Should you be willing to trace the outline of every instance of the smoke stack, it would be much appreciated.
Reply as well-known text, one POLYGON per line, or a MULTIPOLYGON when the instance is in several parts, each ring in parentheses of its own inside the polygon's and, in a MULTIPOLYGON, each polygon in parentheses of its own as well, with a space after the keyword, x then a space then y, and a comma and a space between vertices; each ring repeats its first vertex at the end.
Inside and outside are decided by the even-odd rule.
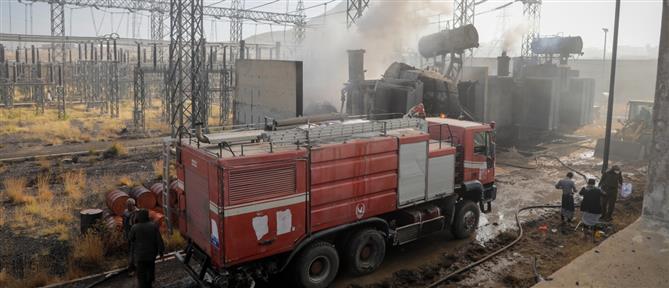
POLYGON ((503 51, 501 56, 497 57, 498 62, 497 65, 497 75, 501 77, 505 77, 509 76, 510 68, 509 69, 510 63, 510 57, 507 56, 506 51, 503 51))
POLYGON ((348 62, 349 70, 349 83, 353 83, 360 82, 365 80, 364 73, 364 56, 365 50, 360 49, 358 50, 348 50, 348 56, 349 64, 348 62))

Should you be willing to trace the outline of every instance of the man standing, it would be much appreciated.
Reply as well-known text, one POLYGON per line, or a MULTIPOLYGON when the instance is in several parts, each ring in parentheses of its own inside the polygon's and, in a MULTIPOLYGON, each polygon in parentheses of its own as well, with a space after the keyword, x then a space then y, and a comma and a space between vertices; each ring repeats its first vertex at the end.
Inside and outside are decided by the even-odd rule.
POLYGON ((555 186, 556 189, 562 189, 561 214, 561 219, 563 224, 571 222, 573 218, 575 209, 574 202, 573 193, 577 192, 573 178, 574 174, 569 171, 564 179, 559 180, 555 186))
POLYGON ((124 239, 128 242, 129 252, 129 257, 128 272, 129 276, 133 276, 135 269, 134 263, 132 255, 132 247, 129 238, 129 234, 132 226, 135 224, 136 220, 137 209, 135 199, 129 198, 126 203, 126 209, 123 214, 123 233, 124 239))
POLYGON ((599 184, 599 185, 606 194, 601 200, 602 212, 602 221, 611 221, 613 212, 619 189, 622 186, 623 180, 620 167, 618 165, 614 165, 611 169, 604 173, 599 184))
POLYGON ((129 236, 131 244, 133 257, 137 272, 138 288, 150 288, 155 278, 155 259, 159 254, 162 258, 164 251, 164 244, 158 226, 149 220, 148 210, 144 209, 140 209, 137 213, 137 223, 131 228, 129 236))

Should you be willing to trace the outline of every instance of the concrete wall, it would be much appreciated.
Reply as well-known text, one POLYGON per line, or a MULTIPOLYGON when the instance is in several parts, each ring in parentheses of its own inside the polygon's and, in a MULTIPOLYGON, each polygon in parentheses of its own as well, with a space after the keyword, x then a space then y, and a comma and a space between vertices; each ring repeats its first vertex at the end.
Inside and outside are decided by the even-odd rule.
MULTIPOLYGON (((655 84, 658 59, 641 59, 637 60, 629 59, 618 60, 617 66, 616 93, 615 99, 617 103, 625 103, 630 99, 652 100, 655 92, 655 84)), ((601 60, 591 59, 570 59, 568 66, 575 70, 581 71, 579 77, 587 78, 591 78, 595 80, 595 105, 606 104, 606 99, 602 97, 602 92, 608 91, 609 84, 609 77, 611 61, 610 60, 605 63, 601 60)), ((473 58, 473 66, 488 66, 492 74, 496 74, 497 68, 497 58, 473 58)), ((471 63, 467 60, 466 64, 471 63)))
POLYGON ((653 113, 654 131, 648 174, 648 186, 644 197, 643 214, 644 217, 662 222, 669 226, 669 1, 665 1, 664 4, 662 26, 660 40, 660 46, 659 68, 657 72, 657 84, 654 109, 653 113))
POLYGON ((236 77, 234 109, 234 124, 242 124, 263 123, 265 117, 277 119, 296 117, 302 115, 303 92, 302 87, 302 61, 254 60, 247 59, 236 61, 236 77))

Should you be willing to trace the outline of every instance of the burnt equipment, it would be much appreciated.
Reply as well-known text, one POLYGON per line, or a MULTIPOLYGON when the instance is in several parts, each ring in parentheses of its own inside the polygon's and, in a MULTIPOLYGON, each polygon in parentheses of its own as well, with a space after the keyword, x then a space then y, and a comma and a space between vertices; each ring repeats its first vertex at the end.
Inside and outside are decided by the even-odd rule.
POLYGON ((419 40, 418 47, 419 52, 423 57, 428 58, 444 55, 451 53, 461 53, 465 50, 478 47, 479 45, 479 37, 475 26, 470 24, 450 30, 446 30, 425 36, 419 40))

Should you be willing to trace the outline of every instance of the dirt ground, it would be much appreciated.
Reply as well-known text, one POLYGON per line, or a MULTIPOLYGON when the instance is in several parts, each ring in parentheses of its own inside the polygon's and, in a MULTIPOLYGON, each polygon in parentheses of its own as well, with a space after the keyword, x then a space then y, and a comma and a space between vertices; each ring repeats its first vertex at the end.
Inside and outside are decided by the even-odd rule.
MULTIPOLYGON (((562 162, 588 175, 599 175, 601 160, 593 157, 594 142, 578 138, 555 142, 530 149, 500 149, 496 171, 499 192, 491 213, 482 215, 476 236, 468 240, 453 240, 449 233, 439 233, 400 247, 394 247, 389 250, 383 265, 374 274, 356 278, 340 274, 332 287, 423 287, 447 274, 481 258, 514 239, 517 233, 514 215, 519 208, 530 205, 557 204, 561 193, 552 186, 569 170, 552 157, 557 155, 562 162)), ((0 272, 17 279, 38 272, 50 275, 42 284, 93 274, 124 266, 125 256, 122 250, 109 253, 101 264, 92 268, 72 270, 72 247, 79 234, 78 211, 83 208, 103 207, 103 193, 123 181, 141 182, 155 177, 152 164, 160 158, 160 147, 146 147, 131 151, 126 156, 106 158, 96 153, 47 159, 31 159, 6 163, 0 165, 0 179, 23 177, 27 178, 26 191, 28 195, 37 196, 39 175, 49 174, 49 186, 56 199, 67 199, 61 175, 68 171, 83 171, 86 176, 86 187, 83 198, 68 206, 72 220, 65 223, 38 221, 32 225, 15 226, 13 215, 20 205, 12 202, 4 193, 0 193, 0 201, 4 223, 0 223, 0 272), (47 228, 56 224, 65 226, 68 231, 57 233, 44 233, 47 228)), ((545 277, 598 244, 584 239, 579 231, 560 227, 559 217, 555 210, 525 212, 521 218, 526 234, 518 244, 489 261, 443 284, 442 287, 530 287, 536 282, 532 264, 536 256, 538 273, 545 277)), ((625 163, 622 168, 627 181, 633 182, 635 188, 634 197, 617 205, 612 232, 621 229, 637 219, 640 214, 645 175, 644 163, 625 163)), ((158 287, 185 287, 186 274, 176 261, 169 261, 157 267, 158 287)), ((105 141, 76 142, 68 145, 34 145, 25 149, 69 151, 89 150, 87 145, 104 145, 105 141)), ((133 281, 123 274, 103 287, 128 287, 133 281)), ((5 147, 0 147, 0 155, 20 154, 5 147)), ((128 140, 120 139, 121 143, 135 143, 130 141, 146 141, 151 144, 150 139, 128 140)), ((577 176, 577 186, 582 186, 585 180, 577 176)), ((69 285, 65 287, 86 287, 81 285, 69 285)))
MULTIPOLYGON (((514 165, 499 164, 497 169, 498 195, 493 211, 481 217, 477 235, 468 241, 447 241, 449 237, 441 237, 441 246, 431 238, 422 239, 413 243, 418 249, 416 254, 410 247, 390 250, 386 261, 374 274, 356 278, 344 276, 338 278, 335 287, 366 288, 389 287, 424 287, 433 283, 442 277, 483 257, 513 241, 518 233, 514 218, 516 210, 525 206, 551 204, 558 205, 561 192, 553 188, 554 183, 569 171, 552 158, 525 157, 516 151, 501 152, 499 162, 514 165)), ((442 287, 530 287, 537 282, 537 276, 545 278, 583 253, 597 246, 600 241, 594 242, 575 227, 578 220, 568 226, 561 226, 558 209, 540 209, 521 213, 520 220, 523 224, 524 236, 516 245, 488 261, 437 286, 442 287), (532 271, 535 257, 537 262, 537 275, 532 271)), ((632 196, 626 200, 619 200, 608 235, 622 229, 633 222, 640 216, 645 182, 645 169, 643 163, 626 163, 624 176, 626 182, 631 182, 635 188, 632 196)), ((562 155, 559 159, 587 175, 599 175, 601 160, 592 157, 592 151, 585 145, 549 145, 546 150, 550 150, 549 155, 562 155)), ((577 179, 577 187, 584 185, 583 178, 577 179)))

